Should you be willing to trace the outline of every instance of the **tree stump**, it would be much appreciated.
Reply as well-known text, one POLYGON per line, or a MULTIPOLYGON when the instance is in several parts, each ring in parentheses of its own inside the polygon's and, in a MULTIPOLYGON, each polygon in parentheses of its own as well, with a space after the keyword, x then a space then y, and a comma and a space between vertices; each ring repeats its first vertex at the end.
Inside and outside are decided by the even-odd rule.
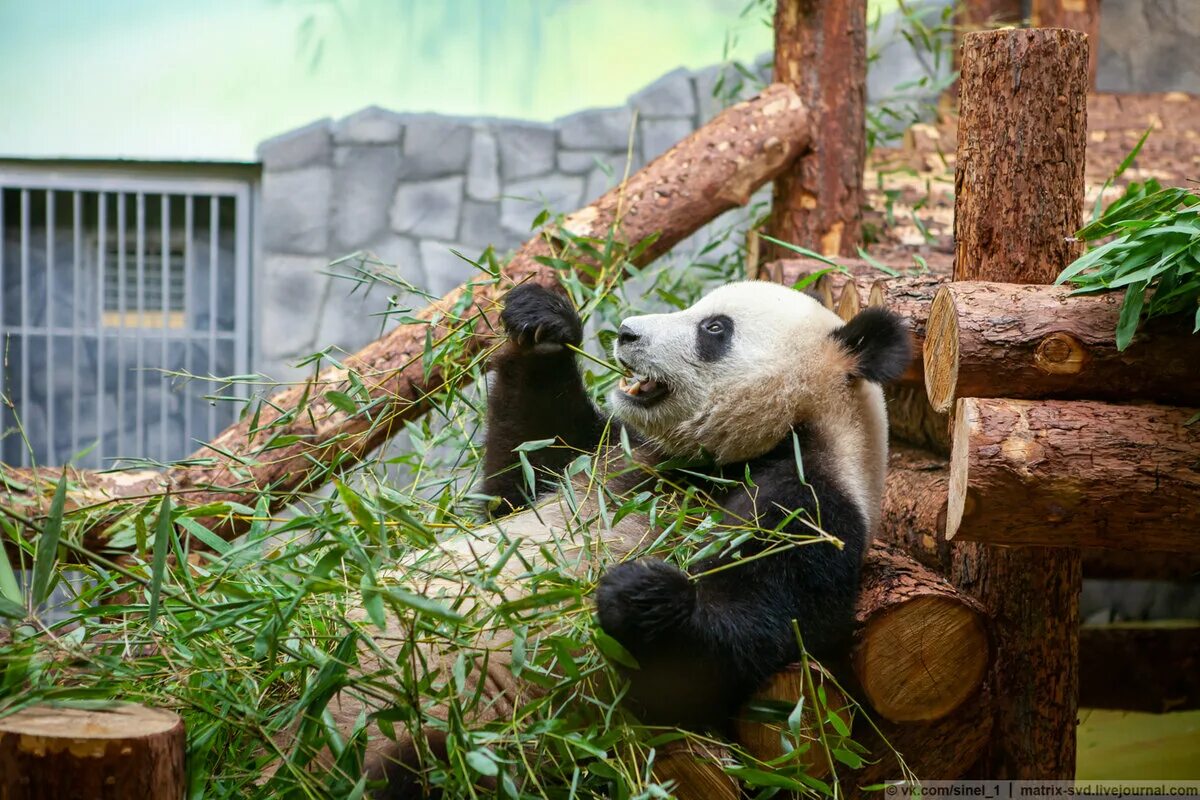
POLYGON ((175 713, 134 704, 119 704, 110 708, 91 710, 40 705, 27 708, 0 720, 0 797, 10 800, 164 800, 185 796, 185 737, 183 721, 175 713))

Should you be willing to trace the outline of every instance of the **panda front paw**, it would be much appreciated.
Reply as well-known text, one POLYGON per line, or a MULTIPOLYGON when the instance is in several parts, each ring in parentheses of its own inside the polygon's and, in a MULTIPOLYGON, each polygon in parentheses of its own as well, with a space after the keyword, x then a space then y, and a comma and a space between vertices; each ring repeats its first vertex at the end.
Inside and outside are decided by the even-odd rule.
POLYGON ((563 294, 534 283, 526 283, 514 287, 508 294, 500 317, 510 341, 521 347, 532 347, 540 344, 573 345, 577 346, 582 342, 583 328, 580 318, 568 299, 563 294))
POLYGON ((696 604, 696 589, 690 578, 675 566, 656 559, 642 559, 620 564, 607 571, 601 578, 597 591, 598 616, 601 627, 635 655, 665 638, 679 634, 688 623, 696 604))

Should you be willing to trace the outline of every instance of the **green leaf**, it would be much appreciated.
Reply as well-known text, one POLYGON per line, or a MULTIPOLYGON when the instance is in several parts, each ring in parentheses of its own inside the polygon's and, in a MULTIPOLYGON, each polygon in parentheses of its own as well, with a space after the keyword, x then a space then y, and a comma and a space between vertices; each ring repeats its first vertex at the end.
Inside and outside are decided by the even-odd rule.
POLYGON ((19 605, 23 602, 23 597, 13 569, 12 569, 4 542, 0 541, 0 598, 19 605))
POLYGON ((558 438, 552 437, 553 438, 542 439, 523 442, 514 448, 513 452, 526 453, 540 450, 555 444, 558 438))
POLYGON ((804 247, 780 240, 765 234, 760 234, 761 238, 767 241, 806 257, 839 269, 844 271, 845 267, 835 260, 804 247))
POLYGON ((67 474, 64 470, 57 484, 51 503, 49 514, 37 541, 32 578, 31 593, 34 606, 40 605, 48 599, 51 587, 51 582, 62 526, 67 485, 67 474))
POLYGON ((388 599, 400 606, 421 614, 449 622, 458 622, 463 619, 462 615, 447 608, 436 601, 410 592, 398 587, 387 587, 381 590, 388 599))
POLYGON ((349 511, 354 520, 372 540, 378 540, 379 534, 379 521, 367 506, 363 499, 342 481, 335 479, 335 484, 338 495, 349 511))
POLYGON ((353 415, 357 412, 358 407, 355 401, 346 393, 334 390, 325 392, 324 396, 327 401, 336 408, 344 413, 353 415))
POLYGON ((609 659, 623 666, 633 669, 640 669, 640 664, 632 654, 614 638, 598 628, 593 631, 593 640, 600 651, 609 659))
POLYGON ((1124 351, 1131 342, 1139 322, 1147 285, 1143 282, 1129 286, 1121 308, 1116 333, 1116 344, 1119 351, 1124 351))
POLYGON ((153 627, 157 617, 169 545, 169 537, 172 530, 172 504, 169 492, 163 495, 160 505, 158 521, 156 527, 153 548, 153 557, 149 598, 148 625, 153 627))
POLYGON ((480 774, 489 777, 495 777, 498 773, 498 767, 490 750, 482 749, 478 749, 469 751, 464 756, 466 763, 474 770, 480 774))

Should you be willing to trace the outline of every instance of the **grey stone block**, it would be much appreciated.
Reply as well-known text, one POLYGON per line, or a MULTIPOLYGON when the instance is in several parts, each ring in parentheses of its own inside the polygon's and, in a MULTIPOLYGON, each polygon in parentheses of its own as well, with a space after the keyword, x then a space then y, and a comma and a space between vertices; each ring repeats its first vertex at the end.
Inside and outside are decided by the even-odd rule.
POLYGON ((503 252, 513 245, 515 237, 501 225, 501 202, 482 202, 469 199, 464 202, 462 224, 459 238, 468 245, 480 247, 492 246, 499 252, 503 252))
POLYGON ((262 191, 264 245, 267 250, 284 253, 323 254, 329 249, 328 223, 331 210, 332 169, 326 166, 306 168, 281 172, 267 172, 263 174, 262 191))
POLYGON ((331 121, 328 117, 263 141, 257 148, 257 157, 266 170, 275 171, 292 169, 329 163, 332 151, 331 121))
MULTIPOLYGON (((603 165, 609 168, 617 178, 621 178, 625 172, 628 160, 626 151, 616 152, 580 151, 560 151, 558 155, 559 170, 564 173, 575 174, 586 174, 599 165, 603 165)), ((630 173, 640 168, 641 161, 635 149, 633 156, 632 163, 629 167, 630 173)))
POLYGON ((499 156, 496 138, 490 131, 480 130, 474 133, 468 163, 466 185, 467 196, 475 200, 494 201, 498 199, 500 193, 499 156))
POLYGON ((758 91, 758 87, 744 75, 732 64, 721 64, 699 70, 694 76, 700 121, 705 122, 730 105, 753 97, 758 91), (718 85, 720 80, 720 97, 714 95, 718 85))
POLYGON ((346 352, 354 352, 380 336, 385 327, 390 327, 385 313, 389 308, 389 297, 397 293, 385 283, 371 284, 336 276, 330 276, 326 299, 321 310, 314 349, 322 349, 332 345, 346 352))
POLYGON ((647 163, 663 153, 693 132, 694 128, 691 118, 678 118, 676 119, 649 119, 640 123, 643 160, 647 163))
POLYGON ((339 252, 360 248, 386 230, 388 205, 395 193, 401 169, 400 149, 393 145, 338 146, 335 156, 333 235, 335 247, 339 252))
POLYGON ((631 109, 627 106, 610 108, 584 110, 559 119, 555 123, 559 133, 559 140, 562 147, 569 149, 603 149, 614 150, 627 148, 633 116, 631 109))
POLYGON ((375 264, 365 263, 361 265, 361 269, 383 275, 396 276, 393 281, 380 281, 377 290, 385 289, 389 292, 401 292, 405 283, 417 288, 424 288, 425 282, 417 241, 411 238, 388 233, 370 244, 364 249, 380 263, 375 264))
POLYGON ((528 236, 533 219, 546 207, 553 213, 567 213, 577 210, 581 204, 585 183, 583 177, 568 175, 552 175, 540 178, 506 184, 504 197, 501 202, 501 224, 507 230, 517 235, 528 236))
POLYGON ((658 79, 630 97, 628 103, 638 110, 640 118, 687 116, 694 116, 697 110, 693 86, 689 72, 682 68, 678 68, 658 79))
POLYGON ((451 249, 455 250, 468 258, 477 258, 482 248, 435 241, 421 241, 420 246, 421 256, 428 282, 427 291, 434 296, 442 296, 477 274, 479 270, 475 265, 455 254, 451 249))
POLYGON ((466 167, 472 139, 472 131, 468 122, 443 116, 429 114, 409 116, 406 120, 402 147, 403 159, 401 177, 405 180, 424 180, 463 172, 466 167))
POLYGON ((495 129, 500 159, 500 173, 504 182, 537 176, 552 171, 555 163, 556 131, 548 126, 535 124, 503 123, 495 129))
POLYGON ((372 105, 364 108, 334 123, 333 131, 334 141, 339 144, 383 144, 398 143, 401 137, 405 120, 404 115, 372 105))
POLYGON ((323 273, 328 267, 327 259, 318 257, 302 257, 270 253, 264 259, 260 279, 260 295, 256 316, 259 321, 255 339, 261 356, 268 359, 278 359, 289 356, 312 351, 318 316, 325 298, 327 278, 323 273))
POLYGON ((400 184, 389 212, 392 231, 420 237, 451 239, 457 236, 463 197, 464 178, 460 175, 435 180, 400 184))

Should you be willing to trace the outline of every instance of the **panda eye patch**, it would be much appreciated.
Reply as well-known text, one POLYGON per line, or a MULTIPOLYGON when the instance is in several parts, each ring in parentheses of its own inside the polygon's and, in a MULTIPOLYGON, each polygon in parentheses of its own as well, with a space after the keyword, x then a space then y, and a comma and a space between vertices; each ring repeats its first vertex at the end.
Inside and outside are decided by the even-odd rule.
POLYGON ((697 341, 697 349, 699 358, 703 361, 708 362, 716 361, 725 355, 730 349, 734 325, 732 320, 724 315, 717 315, 703 320, 699 326, 697 341))

